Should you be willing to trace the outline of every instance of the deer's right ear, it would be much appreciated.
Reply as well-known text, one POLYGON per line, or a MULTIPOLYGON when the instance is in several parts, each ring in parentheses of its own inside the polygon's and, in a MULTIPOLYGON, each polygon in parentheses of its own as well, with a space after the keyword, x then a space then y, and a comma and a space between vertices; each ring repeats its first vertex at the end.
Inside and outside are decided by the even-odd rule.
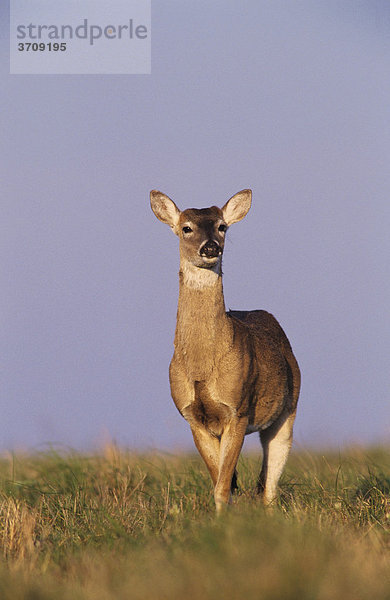
POLYGON ((223 217, 225 221, 228 226, 239 221, 243 219, 248 212, 251 206, 252 191, 250 189, 246 189, 239 192, 229 199, 227 203, 222 208, 223 217))
POLYGON ((168 196, 157 190, 152 190, 150 193, 151 208, 158 219, 164 223, 168 224, 177 235, 177 233, 180 215, 180 211, 172 200, 168 196))

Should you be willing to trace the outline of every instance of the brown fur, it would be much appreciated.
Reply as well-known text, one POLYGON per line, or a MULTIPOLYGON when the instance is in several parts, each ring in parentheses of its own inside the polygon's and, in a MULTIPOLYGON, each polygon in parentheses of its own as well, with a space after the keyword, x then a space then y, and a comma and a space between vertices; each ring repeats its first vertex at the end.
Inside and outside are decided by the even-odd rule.
POLYGON ((229 225, 244 217, 250 206, 250 196, 247 190, 236 195, 221 209, 214 207, 207 209, 187 209, 181 213, 170 199, 159 192, 152 192, 152 207, 158 217, 171 226, 180 239, 179 297, 175 338, 175 349, 170 368, 170 380, 172 396, 177 408, 190 424, 195 443, 209 470, 215 487, 214 494, 218 510, 229 501, 231 487, 235 487, 235 469, 245 434, 256 430, 260 432, 264 451, 263 468, 259 478, 258 489, 263 492, 266 504, 274 501, 277 482, 291 446, 292 430, 300 387, 300 372, 287 337, 274 317, 266 311, 225 311, 222 282, 221 257, 211 267, 201 258, 201 249, 207 240, 213 240, 221 249, 222 256, 225 234, 217 229, 222 224, 229 225), (188 234, 182 230, 185 226, 192 230, 188 234))

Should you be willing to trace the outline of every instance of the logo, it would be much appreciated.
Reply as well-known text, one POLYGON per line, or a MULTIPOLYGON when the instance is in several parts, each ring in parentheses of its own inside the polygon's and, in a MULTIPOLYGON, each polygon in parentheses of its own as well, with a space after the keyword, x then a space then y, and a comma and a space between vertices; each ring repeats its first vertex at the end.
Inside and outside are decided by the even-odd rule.
POLYGON ((51 3, 44 0, 11 0, 10 39, 10 74, 149 74, 151 70, 151 11, 150 0, 112 0, 108 3, 102 0, 85 0, 77 4, 71 0, 62 0, 58 3, 51 3))

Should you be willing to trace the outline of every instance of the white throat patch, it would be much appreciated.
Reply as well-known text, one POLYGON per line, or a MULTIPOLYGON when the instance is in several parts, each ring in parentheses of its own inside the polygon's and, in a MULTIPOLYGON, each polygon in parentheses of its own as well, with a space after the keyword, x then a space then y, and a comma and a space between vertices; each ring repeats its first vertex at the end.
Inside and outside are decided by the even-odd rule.
POLYGON ((203 268, 197 267, 187 261, 183 261, 181 264, 180 269, 183 275, 183 282, 185 285, 194 289, 201 289, 214 286, 217 282, 220 275, 220 258, 217 263, 212 268, 203 268))

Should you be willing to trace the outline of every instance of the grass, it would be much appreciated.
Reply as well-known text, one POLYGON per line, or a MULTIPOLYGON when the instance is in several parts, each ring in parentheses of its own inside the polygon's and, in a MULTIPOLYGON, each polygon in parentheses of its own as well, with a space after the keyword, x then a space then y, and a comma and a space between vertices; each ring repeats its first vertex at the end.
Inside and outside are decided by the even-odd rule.
POLYGON ((200 459, 194 455, 138 455, 109 446, 99 455, 51 452, 12 455, 0 457, 0 552, 0 600, 76 600, 181 599, 341 600, 390 600, 390 454, 387 449, 352 449, 341 453, 297 452, 292 454, 281 482, 280 501, 273 510, 264 510, 253 492, 259 467, 259 457, 243 456, 239 464, 239 492, 231 509, 219 519, 215 517, 209 477, 200 459))

